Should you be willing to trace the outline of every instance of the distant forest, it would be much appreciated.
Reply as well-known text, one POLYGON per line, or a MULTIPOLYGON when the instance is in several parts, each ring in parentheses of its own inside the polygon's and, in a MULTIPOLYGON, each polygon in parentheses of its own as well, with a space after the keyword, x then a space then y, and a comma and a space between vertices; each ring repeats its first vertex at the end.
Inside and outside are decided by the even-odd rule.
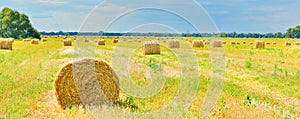
POLYGON ((182 34, 174 33, 114 33, 99 31, 101 32, 65 32, 61 31, 57 32, 40 32, 41 35, 56 36, 146 36, 165 37, 218 37, 216 36, 227 38, 225 37, 232 38, 300 38, 300 25, 294 28, 290 28, 284 33, 279 32, 277 33, 268 33, 264 34, 258 33, 238 33, 234 32, 228 33, 180 33, 182 34))

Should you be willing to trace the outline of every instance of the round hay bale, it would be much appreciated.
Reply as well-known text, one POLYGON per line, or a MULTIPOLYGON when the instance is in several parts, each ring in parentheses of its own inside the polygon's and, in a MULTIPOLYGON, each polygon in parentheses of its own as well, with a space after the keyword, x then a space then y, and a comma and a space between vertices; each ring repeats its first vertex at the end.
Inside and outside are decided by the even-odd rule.
POLYGON ((70 108, 73 106, 84 105, 82 106, 93 105, 100 105, 114 103, 118 101, 119 95, 120 90, 118 86, 119 84, 119 80, 116 75, 112 69, 108 64, 103 61, 96 60, 92 59, 81 59, 83 60, 74 61, 63 66, 58 75, 54 83, 55 95, 59 104, 63 109, 70 108))
POLYGON ((102 40, 98 40, 97 43, 99 45, 105 45, 105 40, 103 38, 102 40))
POLYGON ((32 41, 31 39, 31 44, 37 45, 38 43, 39 45, 39 40, 37 39, 33 39, 32 41))
POLYGON ((8 38, 4 39, 0 39, 0 49, 5 49, 12 50, 12 45, 14 41, 14 39, 8 38))
POLYGON ((235 45, 237 43, 233 41, 230 42, 231 45, 235 45))
POLYGON ((70 40, 63 40, 64 47, 65 46, 72 46, 72 41, 70 40))
POLYGON ((222 47, 223 43, 221 40, 214 40, 213 43, 213 47, 222 47))
POLYGON ((85 38, 84 42, 87 42, 85 43, 89 42, 88 38, 85 38))
POLYGON ((249 42, 249 45, 253 45, 253 43, 251 42, 249 42))
POLYGON ((228 42, 224 41, 223 40, 223 44, 226 44, 228 42))
POLYGON ((160 54, 160 44, 158 42, 154 41, 149 41, 144 43, 143 42, 142 49, 142 53, 145 55, 160 54))
POLYGON ((276 42, 272 42, 273 46, 274 45, 278 44, 276 42))
POLYGON ((48 39, 44 38, 43 37, 42 42, 47 42, 47 40, 48 39))
POLYGON ((113 42, 114 43, 118 43, 118 39, 114 39, 113 42))
POLYGON ((287 46, 291 46, 293 44, 287 41, 283 43, 285 44, 283 45, 287 46))
POLYGON ((211 43, 209 41, 205 41, 205 44, 208 45, 211 43))
POLYGON ((240 42, 236 42, 237 45, 240 45, 240 42))
POLYGON ((300 46, 300 42, 296 42, 295 45, 300 46))
POLYGON ((23 42, 30 42, 32 40, 28 39, 23 39, 23 42))
POLYGON ((243 41, 243 44, 246 44, 246 41, 243 41))
POLYGON ((199 47, 203 48, 204 46, 204 42, 200 40, 195 40, 192 42, 192 46, 195 47, 199 47))
POLYGON ((180 48, 180 42, 176 40, 168 40, 167 45, 169 48, 180 48))
POLYGON ((256 40, 255 45, 254 47, 258 49, 259 48, 265 48, 265 42, 263 41, 257 41, 256 40))
POLYGON ((266 45, 270 45, 271 43, 270 42, 266 42, 266 45))

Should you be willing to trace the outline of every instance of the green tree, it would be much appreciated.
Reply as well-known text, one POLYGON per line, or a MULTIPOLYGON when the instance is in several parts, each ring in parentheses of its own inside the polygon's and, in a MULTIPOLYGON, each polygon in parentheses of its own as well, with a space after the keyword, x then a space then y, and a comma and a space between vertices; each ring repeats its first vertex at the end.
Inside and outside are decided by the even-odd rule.
POLYGON ((10 9, 11 8, 3 8, 0 13, 0 37, 9 38, 13 38, 17 39, 24 38, 33 37, 31 38, 36 38, 41 39, 40 34, 37 30, 33 28, 27 15, 19 13, 18 11, 10 9))

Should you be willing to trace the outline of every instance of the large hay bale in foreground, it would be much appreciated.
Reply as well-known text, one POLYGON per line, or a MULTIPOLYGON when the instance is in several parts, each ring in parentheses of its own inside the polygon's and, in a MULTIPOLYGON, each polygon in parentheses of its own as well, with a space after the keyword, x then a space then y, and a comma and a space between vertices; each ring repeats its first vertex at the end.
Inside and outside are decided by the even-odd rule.
POLYGON ((105 45, 105 40, 103 38, 102 40, 98 40, 97 43, 99 45, 105 45))
POLYGON ((286 41, 285 43, 284 41, 284 45, 287 46, 291 46, 292 44, 290 42, 286 41))
POLYGON ((144 43, 143 42, 142 49, 144 55, 161 54, 160 53, 160 44, 157 42, 153 41, 149 41, 144 43))
POLYGON ((63 40, 64 47, 65 46, 72 46, 72 41, 70 40, 63 40))
POLYGON ((192 46, 195 47, 199 47, 203 48, 204 46, 204 42, 200 40, 195 40, 192 42, 192 46))
POLYGON ((7 39, 0 39, 0 49, 5 49, 12 50, 12 45, 14 41, 13 39, 9 38, 7 39))
POLYGON ((265 48, 265 42, 263 41, 256 41, 255 44, 255 48, 265 48))
POLYGON ((32 41, 31 39, 31 44, 37 45, 38 43, 39 45, 39 40, 37 39, 33 39, 32 41))
POLYGON ((221 40, 214 40, 213 43, 213 47, 222 47, 223 43, 221 40))
POLYGON ((69 108, 73 106, 84 105, 82 106, 97 105, 101 105, 114 103, 118 101, 119 95, 120 90, 118 86, 119 85, 119 81, 116 75, 110 66, 106 63, 102 61, 91 59, 85 59, 76 61, 66 64, 60 71, 54 83, 55 95, 60 106, 64 109, 69 108))
POLYGON ((180 42, 177 40, 168 40, 167 43, 168 48, 180 48, 180 42))

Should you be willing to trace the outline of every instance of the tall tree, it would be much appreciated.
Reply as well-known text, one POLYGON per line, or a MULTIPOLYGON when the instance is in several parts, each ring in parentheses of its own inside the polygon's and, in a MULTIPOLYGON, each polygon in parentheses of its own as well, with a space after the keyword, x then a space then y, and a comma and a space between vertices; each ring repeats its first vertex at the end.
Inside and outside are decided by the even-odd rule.
POLYGON ((19 13, 18 11, 10 9, 11 8, 3 8, 0 13, 0 37, 9 38, 13 38, 17 39, 24 38, 33 37, 31 38, 36 38, 41 39, 40 34, 37 30, 33 28, 27 15, 19 13))

